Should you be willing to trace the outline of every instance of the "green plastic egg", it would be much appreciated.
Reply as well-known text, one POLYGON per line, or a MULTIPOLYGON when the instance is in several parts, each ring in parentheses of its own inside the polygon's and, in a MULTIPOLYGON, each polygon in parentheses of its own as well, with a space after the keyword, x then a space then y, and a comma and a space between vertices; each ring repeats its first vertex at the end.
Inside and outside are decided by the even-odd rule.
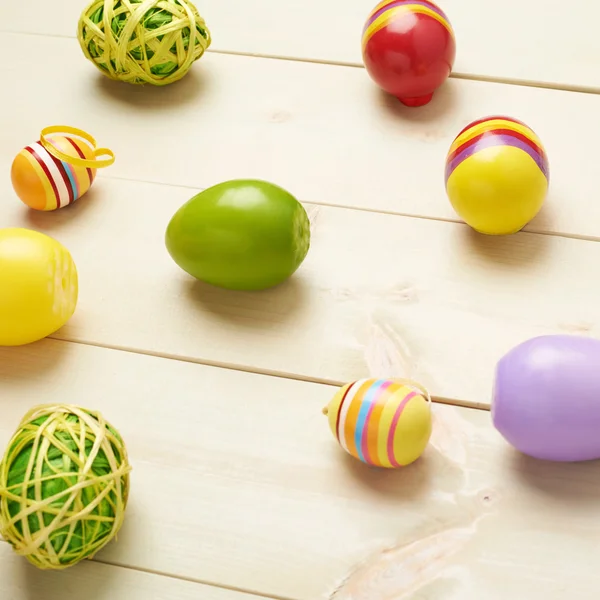
POLYGON ((294 273, 304 261, 310 247, 310 224, 305 209, 297 199, 281 187, 264 181, 244 179, 224 182, 207 189, 193 197, 176 212, 167 227, 165 239, 168 252, 179 267, 197 279, 216 286, 238 290, 261 290, 280 284, 294 273))

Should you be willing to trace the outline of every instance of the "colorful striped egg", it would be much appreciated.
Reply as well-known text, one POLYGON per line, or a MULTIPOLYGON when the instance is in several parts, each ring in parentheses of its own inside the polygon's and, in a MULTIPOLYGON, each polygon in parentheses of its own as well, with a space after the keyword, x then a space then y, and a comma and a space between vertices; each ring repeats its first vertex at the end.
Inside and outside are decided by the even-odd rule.
POLYGON ((413 383, 390 379, 362 379, 343 386, 323 411, 328 417, 330 429, 344 450, 354 457, 365 463, 379 467, 396 468, 408 465, 420 457, 429 442, 432 428, 429 394, 413 383))
POLYGON ((445 174, 446 190, 451 203, 460 217, 475 230, 483 234, 498 235, 515 233, 524 227, 541 209, 547 194, 549 183, 549 166, 546 153, 540 140, 533 130, 519 120, 504 116, 491 116, 473 122, 463 129, 452 143, 447 156, 445 174))
POLYGON ((363 28, 362 41, 362 56, 367 71, 376 84, 408 106, 421 106, 428 103, 432 98, 434 91, 445 82, 452 70, 456 52, 456 47, 454 31, 446 15, 435 3, 428 0, 383 0, 372 10, 363 28))
POLYGON ((80 198, 89 190, 95 179, 97 169, 114 163, 114 155, 107 149, 96 150, 94 138, 80 130, 64 127, 51 127, 41 132, 40 140, 22 149, 15 158, 12 165, 11 174, 12 183, 16 193, 23 203, 33 209, 43 211, 51 211, 68 206, 80 198), (49 136, 49 133, 66 131, 79 135, 79 138, 63 135, 49 136), (108 154, 112 157, 107 160, 98 160, 99 154, 108 154))

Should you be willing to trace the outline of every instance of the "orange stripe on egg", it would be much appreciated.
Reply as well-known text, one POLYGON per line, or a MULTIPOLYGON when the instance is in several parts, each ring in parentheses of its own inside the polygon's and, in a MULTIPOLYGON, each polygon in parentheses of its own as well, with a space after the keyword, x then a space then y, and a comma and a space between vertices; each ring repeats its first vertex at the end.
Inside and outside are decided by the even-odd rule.
POLYGON ((356 458, 360 459, 355 440, 355 433, 358 419, 363 400, 366 393, 374 382, 374 379, 369 379, 364 381, 351 397, 349 393, 345 401, 350 403, 346 417, 343 431, 344 439, 347 451, 356 458))
POLYGON ((368 456, 375 465, 380 465, 379 441, 380 439, 380 423, 386 405, 394 394, 404 386, 397 383, 393 383, 385 389, 381 391, 377 398, 376 403, 372 411, 368 422, 367 435, 367 442, 368 456))

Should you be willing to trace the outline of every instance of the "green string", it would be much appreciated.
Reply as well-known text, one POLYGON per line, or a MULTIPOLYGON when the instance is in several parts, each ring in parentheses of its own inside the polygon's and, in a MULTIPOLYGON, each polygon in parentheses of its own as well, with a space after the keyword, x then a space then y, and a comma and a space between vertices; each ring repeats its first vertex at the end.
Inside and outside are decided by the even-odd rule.
POLYGON ((25 554, 29 561, 42 568, 64 568, 90 557, 112 539, 121 525, 128 495, 130 470, 124 444, 118 432, 96 414, 78 407, 46 407, 25 417, 10 443, 0 466, 0 528, 4 537, 20 553, 25 554))

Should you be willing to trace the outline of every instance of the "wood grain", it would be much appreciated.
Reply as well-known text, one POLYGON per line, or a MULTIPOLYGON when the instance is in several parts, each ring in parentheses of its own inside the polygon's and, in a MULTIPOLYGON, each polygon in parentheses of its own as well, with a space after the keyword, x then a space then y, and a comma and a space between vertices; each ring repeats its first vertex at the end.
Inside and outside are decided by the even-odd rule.
POLYGON ((501 238, 479 236, 463 225, 330 207, 306 205, 312 221, 312 243, 307 259, 293 277, 279 287, 262 292, 235 292, 209 287, 188 276, 171 259, 164 245, 164 231, 174 211, 194 194, 194 190, 141 183, 101 179, 88 195, 71 207, 51 214, 30 211, 16 200, 5 203, 3 225, 30 227, 55 237, 70 249, 79 270, 80 296, 76 314, 56 336, 67 339, 324 382, 341 383, 370 374, 413 377, 425 384, 435 396, 468 405, 488 406, 496 361, 511 347, 531 337, 554 332, 599 336, 597 266, 600 262, 600 243, 527 233, 501 238))
POLYGON ((48 124, 82 126, 117 153, 117 161, 77 205, 50 215, 30 212, 16 199, 7 176, 0 178, 0 226, 26 226, 55 236, 71 250, 80 273, 80 303, 72 321, 52 339, 21 348, 0 348, 0 451, 29 407, 45 402, 70 402, 101 410, 125 437, 134 469, 126 523, 119 537, 90 562, 59 574, 38 572, 0 543, 0 597, 9 600, 298 600, 467 600, 596 598, 600 576, 588 563, 599 547, 599 462, 563 465, 533 461, 514 452, 492 427, 489 412, 435 404, 433 441, 420 461, 400 471, 372 470, 345 455, 333 439, 321 411, 339 384, 363 376, 410 376, 424 383, 438 399, 488 408, 495 363, 510 347, 534 335, 563 332, 599 336, 597 276, 600 248, 600 236, 595 142, 600 135, 600 96, 468 80, 481 77, 600 92, 598 5, 575 10, 555 0, 505 1, 500 11, 475 0, 444 1, 460 42, 455 74, 428 107, 410 111, 377 90, 362 68, 222 54, 261 54, 328 63, 360 64, 358 34, 372 2, 243 0, 197 2, 213 33, 213 48, 181 83, 162 89, 130 87, 105 80, 83 57, 74 38, 80 0, 12 2, 0 9, 0 47, 4 60, 0 120, 0 169, 7 175, 13 156, 48 124), (254 294, 224 292, 191 280, 173 264, 164 247, 164 231, 172 213, 198 190, 237 176, 264 178, 285 186, 307 205, 314 236, 307 261, 290 281, 276 289, 254 294), (551 161, 551 192, 544 210, 523 233, 507 238, 485 238, 459 223, 442 189, 444 154, 457 132, 471 120, 499 112, 525 120, 542 137, 551 161))
MULTIPOLYGON (((600 76, 597 66, 597 58, 600 53, 600 41, 596 31, 596 23, 600 15, 600 5, 589 1, 578 10, 568 10, 560 0, 505 0, 500 10, 478 0, 444 0, 439 3, 450 19, 456 32, 457 42, 456 75, 474 78, 493 78, 562 87, 574 87, 600 91, 600 76)), ((289 0, 282 2, 275 0, 229 0, 197 0, 195 4, 205 18, 214 38, 211 51, 258 54, 361 65, 360 38, 362 27, 376 0, 289 0)), ((0 27, 6 30, 75 37, 80 12, 85 5, 79 0, 32 0, 28 2, 12 2, 3 8, 3 19, 0 27)))
POLYGON ((8 34, 0 34, 0 50, 11 57, 4 70, 3 103, 14 108, 0 113, 3 141, 0 147, 0 166, 7 171, 17 151, 37 138, 42 127, 62 123, 82 127, 117 153, 117 163, 99 175, 203 188, 228 179, 247 177, 266 179, 282 185, 304 201, 458 221, 445 193, 443 178, 445 155, 455 135, 471 120, 490 114, 507 114, 525 120, 542 137, 550 159, 551 190, 544 208, 527 230, 600 239, 600 205, 594 197, 597 186, 595 140, 600 138, 600 96, 467 81, 450 81, 432 105, 414 112, 385 97, 371 86, 363 70, 233 56, 208 55, 186 80, 164 89, 140 88, 108 81, 82 57, 75 40, 8 34))
POLYGON ((63 572, 42 571, 35 568, 14 553, 8 544, 0 542, 0 597, 9 600, 98 600, 199 600, 266 600, 261 597, 217 588, 177 579, 89 561, 80 564, 63 572))
POLYGON ((600 528, 597 517, 600 482, 599 463, 561 465, 533 461, 516 454, 491 427, 489 412, 435 405, 434 438, 421 460, 401 471, 373 470, 348 457, 332 438, 321 409, 333 395, 335 388, 54 341, 45 341, 28 347, 0 350, 0 449, 4 446, 26 409, 39 402, 72 402, 100 410, 123 434, 133 466, 131 499, 120 538, 98 554, 98 560, 295 600, 326 598, 345 580, 335 599, 412 597, 505 599, 509 592, 530 600, 564 600, 566 587, 575 598, 592 598, 600 583, 598 571, 587 567, 586 557, 597 551, 600 528), (369 588, 381 592, 365 597, 364 572, 370 569, 369 588))

